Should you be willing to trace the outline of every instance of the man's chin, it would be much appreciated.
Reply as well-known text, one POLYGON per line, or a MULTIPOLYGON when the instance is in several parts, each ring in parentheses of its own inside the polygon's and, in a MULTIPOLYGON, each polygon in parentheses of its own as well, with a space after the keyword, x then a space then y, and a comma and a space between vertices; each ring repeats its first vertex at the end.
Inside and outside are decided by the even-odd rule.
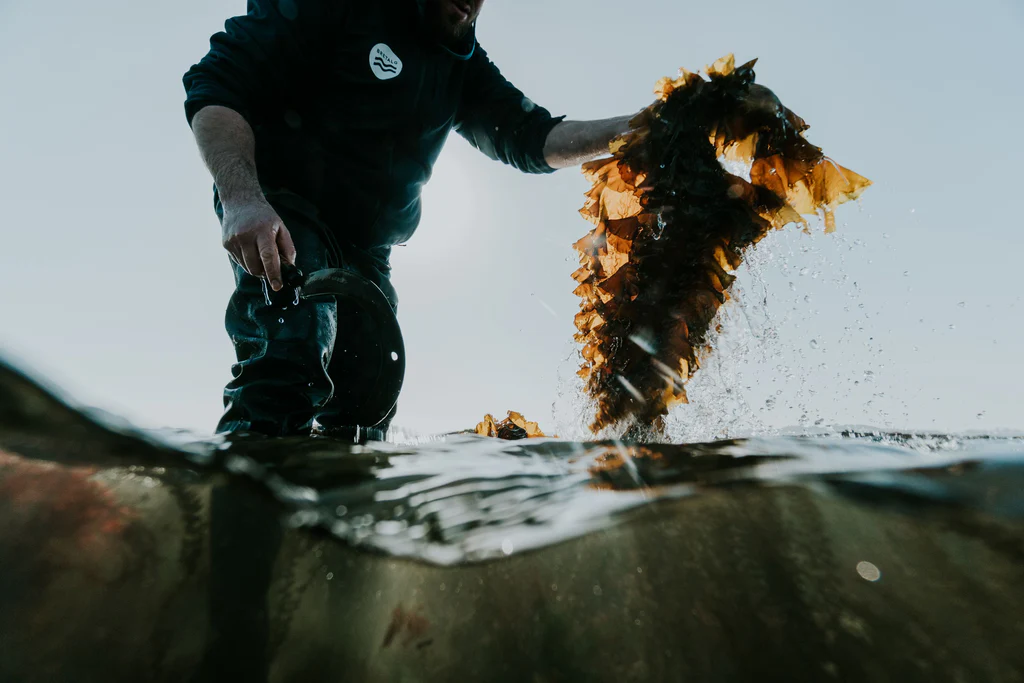
POLYGON ((472 32, 473 24, 468 22, 454 24, 446 24, 438 28, 442 39, 449 43, 457 43, 462 41, 472 32))

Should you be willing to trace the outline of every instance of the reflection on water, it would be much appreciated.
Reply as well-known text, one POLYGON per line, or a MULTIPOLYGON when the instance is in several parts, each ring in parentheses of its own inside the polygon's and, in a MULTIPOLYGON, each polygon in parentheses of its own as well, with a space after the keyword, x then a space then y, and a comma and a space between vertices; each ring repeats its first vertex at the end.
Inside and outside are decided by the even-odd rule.
POLYGON ((588 680, 732 680, 1020 681, 1024 624, 1024 438, 857 432, 677 445, 535 440, 511 443, 464 434, 422 443, 353 445, 325 438, 196 441, 135 433, 77 412, 9 367, 0 367, 0 679, 25 681, 216 680, 588 680))
POLYGON ((287 523, 297 527, 319 527, 352 544, 442 565, 505 557, 510 546, 518 552, 535 549, 625 521, 655 503, 728 487, 796 485, 824 494, 876 497, 879 505, 890 499, 917 505, 923 513, 936 505, 950 505, 1015 515, 1013 502, 1024 479, 1024 439, 959 438, 850 433, 836 436, 737 440, 687 446, 626 444, 621 442, 574 443, 551 440, 510 443, 461 434, 410 449, 384 444, 353 446, 332 442, 238 440, 219 452, 227 469, 261 479, 288 508, 287 523), (285 463, 274 462, 281 452, 293 454, 285 463))

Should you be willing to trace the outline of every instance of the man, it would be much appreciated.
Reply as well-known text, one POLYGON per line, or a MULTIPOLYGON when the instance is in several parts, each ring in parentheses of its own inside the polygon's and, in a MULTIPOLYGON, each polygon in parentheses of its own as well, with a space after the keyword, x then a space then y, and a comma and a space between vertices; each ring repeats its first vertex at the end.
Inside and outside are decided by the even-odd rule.
POLYGON ((394 310, 398 299, 389 281, 389 252, 412 235, 420 219, 420 192, 452 128, 485 154, 528 173, 547 173, 600 156, 612 139, 628 130, 628 116, 603 121, 569 122, 534 104, 503 77, 476 41, 475 25, 485 0, 377 0, 365 4, 344 0, 248 0, 248 14, 228 20, 225 31, 212 36, 210 52, 185 75, 186 113, 202 156, 215 181, 215 205, 237 284, 225 320, 237 355, 218 432, 248 431, 271 435, 309 434, 311 429, 350 430, 358 424, 384 431, 394 411, 359 389, 365 375, 349 348, 366 343, 366 320, 342 312, 334 302, 299 301, 283 280, 281 263, 294 264, 306 272, 340 266, 375 283, 394 310))

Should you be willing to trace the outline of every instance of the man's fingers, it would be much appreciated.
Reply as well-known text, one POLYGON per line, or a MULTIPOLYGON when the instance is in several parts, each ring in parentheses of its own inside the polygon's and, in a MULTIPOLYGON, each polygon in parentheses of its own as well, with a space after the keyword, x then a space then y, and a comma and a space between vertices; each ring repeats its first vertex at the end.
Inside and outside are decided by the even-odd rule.
POLYGON ((259 250, 254 242, 249 242, 242 245, 240 249, 242 256, 243 266, 249 274, 255 277, 263 277, 265 273, 263 264, 259 254, 259 250))
POLYGON ((256 243, 258 247, 259 257, 261 261, 265 275, 271 287, 275 292, 282 289, 280 256, 277 242, 273 233, 261 232, 257 237, 256 243))
POLYGON ((225 242, 223 246, 228 253, 231 260, 243 269, 249 274, 253 274, 251 268, 251 260, 247 263, 246 254, 245 243, 236 237, 225 242))
POLYGON ((282 224, 277 234, 277 244, 281 259, 295 266, 297 253, 293 241, 287 228, 282 224))
POLYGON ((244 268, 244 261, 239 250, 235 246, 234 244, 229 243, 224 245, 225 250, 228 252, 230 260, 234 263, 244 268))

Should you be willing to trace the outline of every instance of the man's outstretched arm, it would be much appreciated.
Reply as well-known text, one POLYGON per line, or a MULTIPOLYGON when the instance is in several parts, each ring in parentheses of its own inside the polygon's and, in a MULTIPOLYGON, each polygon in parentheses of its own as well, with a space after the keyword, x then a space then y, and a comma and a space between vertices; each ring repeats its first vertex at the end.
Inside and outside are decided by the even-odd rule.
POLYGON ((609 119, 589 121, 561 121, 548 134, 543 150, 544 158, 548 165, 555 169, 559 169, 577 166, 592 160, 609 154, 609 143, 630 131, 629 121, 636 115, 629 115, 609 119))
POLYGON ((575 166, 609 153, 608 144, 616 138, 629 132, 632 115, 593 121, 565 121, 563 117, 553 117, 548 110, 535 104, 505 78, 487 56, 486 52, 478 45, 469 65, 463 97, 456 120, 455 130, 486 155, 528 173, 549 173, 557 169, 575 166))

